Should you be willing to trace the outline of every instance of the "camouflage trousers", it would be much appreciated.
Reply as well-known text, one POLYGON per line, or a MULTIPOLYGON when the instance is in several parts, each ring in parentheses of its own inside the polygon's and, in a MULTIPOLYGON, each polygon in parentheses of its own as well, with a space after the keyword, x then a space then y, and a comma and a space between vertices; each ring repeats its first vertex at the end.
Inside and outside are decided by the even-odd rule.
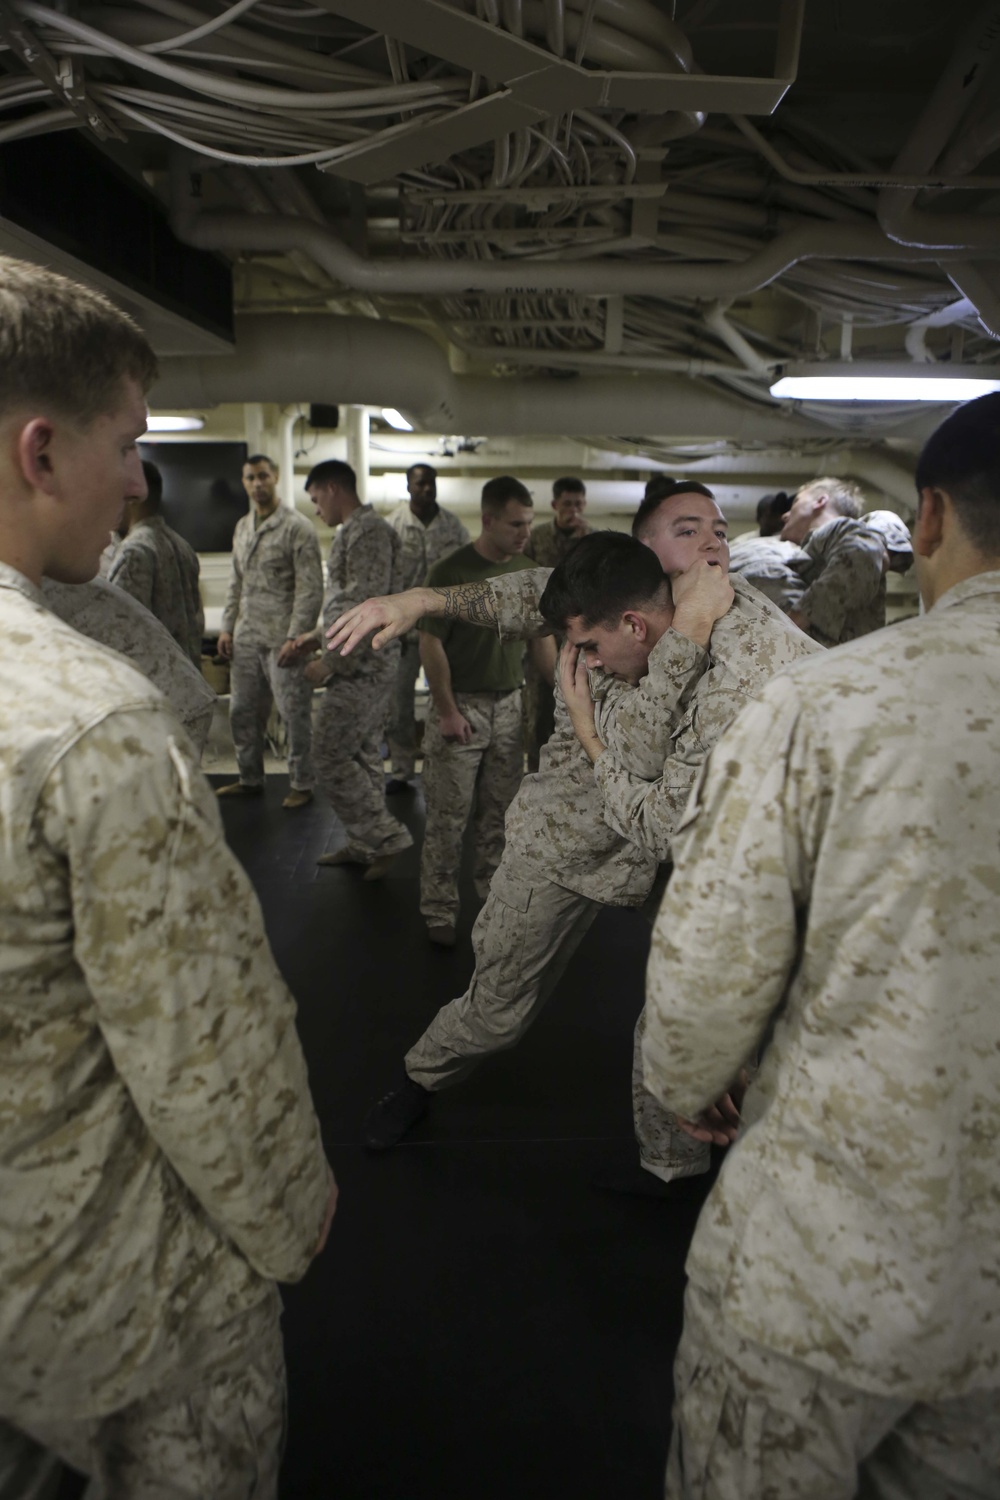
MULTIPOLYGON (((404 1059, 408 1076, 430 1091, 442 1090, 466 1078, 484 1057, 514 1047, 544 1008, 578 946, 601 909, 600 903, 546 880, 521 859, 505 854, 472 933, 475 967, 468 991, 442 1008, 404 1059)), ((675 1118, 641 1085, 641 1057, 638 1053, 639 1081, 633 1092, 633 1120, 642 1166, 666 1181, 708 1170, 709 1150, 680 1130, 675 1118)), ((637 1048, 642 1032, 637 1027, 637 1048)))
POLYGON ((288 761, 290 783, 293 789, 310 790, 314 782, 311 748, 312 729, 311 716, 312 688, 303 675, 301 666, 285 669, 277 666, 278 648, 243 643, 236 639, 232 657, 230 724, 238 764, 240 781, 248 785, 264 785, 264 741, 267 722, 273 700, 286 726, 289 750, 288 761))
POLYGON ((315 760, 318 786, 328 799, 346 830, 349 843, 371 857, 402 851, 414 842, 407 828, 390 814, 385 801, 383 765, 380 744, 394 679, 390 668, 375 675, 331 677, 317 708, 315 731, 315 760))
POLYGON ((487 897, 490 882, 503 854, 505 813, 523 778, 523 759, 520 691, 456 694, 456 705, 474 730, 470 744, 451 744, 442 739, 438 715, 432 706, 425 731, 423 776, 426 816, 420 880, 420 912, 430 925, 454 925, 459 911, 458 875, 464 832, 471 814, 475 833, 474 885, 481 898, 487 897))
POLYGON ((421 666, 418 641, 411 642, 404 636, 393 688, 391 716, 386 732, 392 776, 398 780, 409 780, 415 772, 416 742, 415 689, 421 666))
POLYGON ((285 1369, 280 1327, 280 1300, 276 1288, 262 1304, 218 1332, 215 1344, 178 1374, 175 1382, 110 1415, 91 1419, 40 1417, 27 1428, 0 1421, 0 1500, 46 1500, 57 1493, 64 1463, 91 1477, 86 1500, 272 1500, 276 1500, 286 1424, 285 1369))
POLYGON ((536 772, 539 767, 540 749, 548 740, 554 731, 554 690, 545 680, 528 654, 525 658, 525 683, 523 691, 522 712, 524 745, 528 772, 536 772))
POLYGON ((876 1395, 848 1386, 743 1338, 726 1325, 721 1306, 690 1282, 685 1297, 684 1329, 675 1365, 674 1427, 665 1487, 666 1500, 913 1500, 995 1500, 1000 1492, 1000 1388, 930 1404, 876 1395))

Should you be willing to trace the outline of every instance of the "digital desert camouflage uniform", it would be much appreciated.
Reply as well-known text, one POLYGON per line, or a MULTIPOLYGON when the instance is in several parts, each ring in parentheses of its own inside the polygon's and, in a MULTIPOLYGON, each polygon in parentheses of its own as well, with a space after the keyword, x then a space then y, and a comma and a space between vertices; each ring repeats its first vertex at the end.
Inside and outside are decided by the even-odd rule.
MULTIPOLYGON (((608 749, 594 767, 580 745, 557 689, 555 732, 542 752, 539 774, 526 776, 508 812, 504 855, 473 933, 476 969, 468 992, 440 1011, 406 1058, 407 1074, 427 1089, 443 1088, 469 1074, 483 1055, 515 1045, 542 1008, 602 904, 638 906, 651 894, 659 863, 670 857, 670 832, 709 749, 746 702, 774 672, 818 648, 749 585, 735 579, 736 599, 706 653, 680 633, 669 629, 651 653, 648 674, 637 688, 602 673, 591 673, 597 730, 608 749)), ((642 1167, 667 1181, 707 1170, 708 1149, 683 1132, 638 1080, 634 1089, 634 1120, 642 1167)), ((527 638, 546 629, 537 607, 549 571, 534 570, 491 581, 500 635, 527 638)))
POLYGON ((808 555, 795 543, 781 540, 778 536, 763 536, 751 534, 736 538, 730 545, 729 574, 741 576, 782 610, 796 609, 806 586, 792 564, 808 565, 808 555))
POLYGON ((743 1103, 746 1132, 732 1148, 700 1218, 688 1259, 689 1313, 677 1365, 677 1424, 667 1488, 670 1499, 756 1500, 765 1496, 991 1497, 1000 1493, 1000 1304, 996 1249, 1000 1232, 1000 1011, 995 1000, 1000 951, 996 768, 1000 754, 1000 572, 970 578, 949 590, 925 616, 781 674, 721 740, 675 836, 677 867, 655 926, 647 987, 646 1083, 666 1106, 691 1115, 722 1093, 747 1055, 763 1044, 762 1066, 743 1103))
MULTIPOLYGON (((409 501, 403 501, 384 517, 400 537, 401 547, 399 590, 405 590, 422 585, 430 568, 469 541, 469 534, 463 523, 451 512, 440 506, 432 521, 425 526, 412 512, 409 501)), ((412 630, 403 637, 400 644, 399 660, 393 692, 392 717, 387 729, 387 737, 393 780, 408 780, 414 775, 416 751, 415 690, 421 666, 418 631, 412 630)))
POLYGON ((264 785, 264 732, 273 699, 287 727, 289 776, 292 789, 309 790, 313 786, 311 688, 300 667, 285 669, 277 667, 278 650, 287 641, 314 630, 322 604, 323 582, 319 545, 313 524, 297 512, 281 504, 255 530, 256 513, 252 510, 237 523, 233 539, 232 572, 221 628, 233 636, 230 721, 242 784, 264 785))
POLYGON ((126 591, 157 618, 188 657, 200 669, 204 628, 204 616, 199 587, 200 566, 195 552, 186 541, 169 527, 161 516, 155 515, 134 523, 121 544, 110 567, 109 581, 126 591))
POLYGON ((831 646, 860 637, 885 626, 886 585, 885 580, 886 547, 880 534, 865 525, 864 520, 836 517, 807 535, 802 545, 807 561, 792 563, 806 587, 794 608, 809 619, 809 634, 822 645, 831 646))
MULTIPOLYGON (((522 709, 524 732, 524 746, 529 771, 538 771, 541 746, 548 740, 554 729, 554 688, 549 686, 529 656, 525 659, 525 681, 522 693, 522 709)), ((566 533, 551 521, 533 528, 524 555, 536 562, 538 566, 552 569, 562 562, 582 535, 589 534, 590 528, 586 527, 583 533, 572 532, 566 533)))
POLYGON ((217 696, 201 673, 175 643, 162 624, 128 594, 98 577, 85 584, 66 584, 43 578, 42 591, 50 611, 83 635, 122 654, 163 693, 201 756, 209 737, 217 696))
MULTIPOLYGON (((347 658, 324 649, 322 660, 327 675, 325 691, 316 711, 315 760, 319 786, 330 801, 347 832, 349 846, 358 852, 360 864, 411 847, 412 837, 404 825, 388 813, 384 792, 384 776, 380 745, 391 700, 398 660, 395 643, 377 653, 367 643, 347 658)), ((368 506, 361 506, 336 530, 329 555, 324 621, 328 627, 341 613, 373 595, 399 591, 400 545, 395 531, 368 506)))
POLYGON ((0 778, 5 789, 0 816, 0 1258, 0 1473, 10 1494, 41 1493, 46 1453, 31 1438, 87 1471, 117 1500, 164 1494, 230 1500, 274 1500, 283 1420, 284 1382, 275 1279, 296 1280, 308 1266, 324 1219, 329 1175, 295 1027, 295 1006, 270 953, 255 892, 225 843, 215 799, 196 765, 192 747, 161 694, 118 655, 87 640, 51 613, 41 592, 14 570, 0 564, 0 629, 8 648, 0 665, 0 778))

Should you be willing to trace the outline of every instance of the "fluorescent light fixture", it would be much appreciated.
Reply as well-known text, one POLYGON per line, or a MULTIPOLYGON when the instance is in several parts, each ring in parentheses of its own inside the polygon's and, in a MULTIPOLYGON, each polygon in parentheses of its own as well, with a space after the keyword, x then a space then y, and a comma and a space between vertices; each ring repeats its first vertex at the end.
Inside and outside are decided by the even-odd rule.
POLYGON ((159 433, 197 431, 204 427, 205 423, 204 418, 193 416, 175 416, 150 414, 147 421, 147 432, 152 433, 159 433))
POLYGON ((906 375, 846 374, 842 365, 840 375, 784 375, 771 386, 771 396, 794 401, 927 401, 948 402, 975 401, 976 396, 986 396, 1000 388, 1000 381, 964 375, 931 375, 927 365, 906 375))
POLYGON ((381 412, 382 417, 393 429, 401 431, 414 431, 413 425, 406 420, 399 411, 393 408, 383 408, 381 412))

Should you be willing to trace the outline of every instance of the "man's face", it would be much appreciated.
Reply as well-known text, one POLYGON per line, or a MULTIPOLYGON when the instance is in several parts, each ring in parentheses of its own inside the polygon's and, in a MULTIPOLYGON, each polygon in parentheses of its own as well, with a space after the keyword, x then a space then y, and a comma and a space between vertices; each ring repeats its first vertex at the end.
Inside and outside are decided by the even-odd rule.
POLYGON ((706 561, 728 573, 729 563, 728 525, 718 505, 707 497, 694 492, 680 492, 661 503, 655 512, 641 540, 653 550, 668 577, 688 571, 697 561, 706 561))
POLYGON ((323 522, 328 526, 337 526, 340 522, 340 491, 338 486, 334 484, 324 483, 309 485, 307 492, 323 522))
POLYGON ((583 516, 586 506, 586 497, 582 491, 566 490, 552 500, 552 505, 555 515, 555 523, 560 530, 582 532, 584 524, 583 516))
POLYGON ((45 571, 57 581, 76 583, 88 581, 97 574, 102 553, 112 533, 122 523, 126 500, 146 498, 147 488, 136 443, 146 430, 147 411, 144 393, 134 380, 123 380, 119 401, 111 411, 100 415, 84 428, 61 424, 53 438, 51 453, 66 508, 65 522, 60 531, 56 555, 48 560, 45 571))
POLYGON ((814 519, 821 510, 820 502, 823 497, 817 492, 804 487, 797 493, 794 501, 786 517, 780 534, 781 539, 799 544, 805 539, 812 527, 814 519))
POLYGON ((418 465, 411 470, 407 478, 407 488, 411 502, 411 507, 418 516, 432 511, 436 503, 436 479, 432 470, 425 466, 418 465))
POLYGON ((534 513, 533 507, 516 500, 509 500, 497 517, 484 512, 483 521, 484 529, 488 531, 492 542, 499 551, 511 556, 522 554, 528 542, 534 513))
POLYGON ((650 648, 648 638, 637 633, 637 616, 630 613, 622 616, 617 624, 595 624, 586 622, 582 616, 570 617, 566 623, 565 637, 571 644, 579 647, 589 668, 601 669, 635 685, 646 675, 650 648))
POLYGON ((242 472, 242 483, 251 502, 258 511, 266 513, 274 509, 277 502, 277 474, 264 459, 254 464, 244 464, 242 472))

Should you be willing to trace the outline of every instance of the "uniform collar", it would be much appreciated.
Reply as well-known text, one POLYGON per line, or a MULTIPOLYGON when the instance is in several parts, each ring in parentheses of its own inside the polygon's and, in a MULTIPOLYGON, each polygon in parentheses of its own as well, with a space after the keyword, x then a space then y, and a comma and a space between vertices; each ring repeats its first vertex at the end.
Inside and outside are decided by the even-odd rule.
POLYGON ((48 607, 42 593, 26 576, 7 564, 0 562, 0 587, 19 593, 32 602, 44 608, 48 607))
POLYGON ((1000 593, 1000 569, 979 573, 963 580, 946 591, 935 603, 929 613, 964 603, 968 599, 983 595, 1000 593))

